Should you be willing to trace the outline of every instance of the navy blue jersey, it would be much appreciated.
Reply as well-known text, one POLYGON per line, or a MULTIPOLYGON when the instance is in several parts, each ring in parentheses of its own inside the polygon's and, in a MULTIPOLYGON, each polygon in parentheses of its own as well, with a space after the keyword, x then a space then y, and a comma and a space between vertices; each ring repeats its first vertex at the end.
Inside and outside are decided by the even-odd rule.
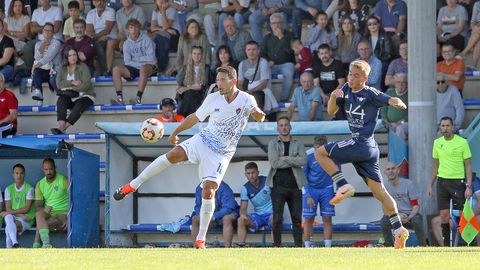
POLYGON ((339 107, 344 107, 346 115, 353 138, 361 138, 368 139, 373 138, 373 134, 375 129, 376 123, 379 113, 379 108, 388 105, 388 101, 391 97, 372 87, 366 86, 361 90, 354 93, 347 83, 341 88, 344 94, 344 98, 337 98, 336 102, 339 107))

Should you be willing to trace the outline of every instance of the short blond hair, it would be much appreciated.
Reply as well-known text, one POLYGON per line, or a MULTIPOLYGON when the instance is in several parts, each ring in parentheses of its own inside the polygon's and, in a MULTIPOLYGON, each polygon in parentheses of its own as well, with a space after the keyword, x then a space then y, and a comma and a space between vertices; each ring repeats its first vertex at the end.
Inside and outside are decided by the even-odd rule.
POLYGON ((350 63, 350 69, 353 67, 355 67, 361 70, 364 74, 364 75, 368 77, 371 70, 369 63, 363 60, 355 60, 350 63))

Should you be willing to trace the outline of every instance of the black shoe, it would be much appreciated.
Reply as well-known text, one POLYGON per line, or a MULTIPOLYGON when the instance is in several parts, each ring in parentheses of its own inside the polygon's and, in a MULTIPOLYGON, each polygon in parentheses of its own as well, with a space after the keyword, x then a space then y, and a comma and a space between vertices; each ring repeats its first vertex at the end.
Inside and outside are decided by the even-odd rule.
POLYGON ((65 133, 60 130, 61 129, 56 128, 52 128, 50 129, 52 133, 52 134, 57 135, 63 134, 65 133))
POLYGON ((127 183, 127 184, 123 186, 116 189, 113 195, 113 197, 116 201, 120 201, 121 200, 126 196, 131 193, 135 191, 135 190, 130 187, 129 183, 127 183))
POLYGON ((21 248, 21 246, 17 243, 16 243, 11 247, 14 248, 21 248))

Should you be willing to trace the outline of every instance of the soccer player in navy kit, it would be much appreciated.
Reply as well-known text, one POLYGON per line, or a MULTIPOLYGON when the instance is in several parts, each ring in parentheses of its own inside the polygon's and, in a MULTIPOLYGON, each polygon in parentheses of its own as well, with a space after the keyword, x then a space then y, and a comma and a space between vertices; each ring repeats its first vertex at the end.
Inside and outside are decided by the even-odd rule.
POLYGON ((354 187, 347 182, 337 164, 352 163, 359 175, 363 178, 375 197, 382 203, 385 212, 389 217, 395 233, 395 248, 404 248, 409 235, 408 230, 403 227, 399 218, 396 203, 383 186, 379 165, 379 152, 378 145, 374 139, 373 135, 380 107, 389 105, 401 109, 406 109, 406 105, 398 98, 389 96, 374 88, 365 85, 371 68, 368 63, 362 60, 356 60, 350 63, 350 69, 347 77, 348 83, 341 88, 333 91, 328 102, 327 112, 332 116, 342 107, 344 108, 352 135, 351 139, 333 142, 327 144, 317 149, 315 155, 317 160, 338 186, 336 194, 329 204, 334 205, 353 195, 355 191, 354 187))

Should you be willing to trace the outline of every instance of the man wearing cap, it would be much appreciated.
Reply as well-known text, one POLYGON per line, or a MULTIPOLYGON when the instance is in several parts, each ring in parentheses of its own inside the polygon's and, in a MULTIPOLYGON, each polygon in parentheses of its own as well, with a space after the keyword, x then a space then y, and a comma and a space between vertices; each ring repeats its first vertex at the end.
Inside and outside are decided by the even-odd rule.
POLYGON ((164 98, 161 102, 161 107, 162 113, 157 118, 159 121, 164 122, 182 122, 184 118, 183 116, 179 115, 175 112, 174 112, 176 105, 175 107, 175 102, 173 99, 169 98, 164 98))

